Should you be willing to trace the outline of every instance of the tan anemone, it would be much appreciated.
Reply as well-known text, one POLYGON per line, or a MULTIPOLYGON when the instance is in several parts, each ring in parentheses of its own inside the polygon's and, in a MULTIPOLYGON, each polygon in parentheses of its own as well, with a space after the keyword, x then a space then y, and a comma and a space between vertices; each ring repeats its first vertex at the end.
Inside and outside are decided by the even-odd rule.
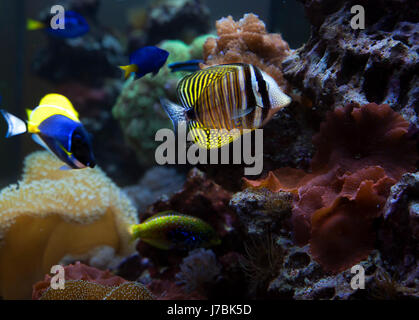
POLYGON ((78 257, 85 257, 99 248, 105 246, 113 248, 116 255, 125 256, 134 250, 130 237, 128 225, 138 222, 136 210, 125 195, 121 191, 99 168, 63 171, 59 169, 63 164, 47 152, 35 152, 26 158, 24 164, 24 173, 21 181, 7 187, 0 192, 0 296, 6 299, 26 299, 31 297, 32 285, 50 271, 51 267, 67 256, 78 257))

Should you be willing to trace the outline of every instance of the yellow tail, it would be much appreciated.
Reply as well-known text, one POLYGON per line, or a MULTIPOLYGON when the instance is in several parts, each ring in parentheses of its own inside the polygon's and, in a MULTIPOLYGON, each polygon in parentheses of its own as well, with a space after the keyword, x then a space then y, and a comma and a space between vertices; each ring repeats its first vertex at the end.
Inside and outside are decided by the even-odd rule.
POLYGON ((46 28, 46 24, 32 19, 28 19, 27 22, 27 30, 37 30, 41 29, 46 28))
POLYGON ((130 64, 132 65, 122 66, 118 67, 125 71, 124 78, 127 79, 128 79, 131 73, 134 72, 136 73, 139 70, 137 65, 135 64, 130 64))

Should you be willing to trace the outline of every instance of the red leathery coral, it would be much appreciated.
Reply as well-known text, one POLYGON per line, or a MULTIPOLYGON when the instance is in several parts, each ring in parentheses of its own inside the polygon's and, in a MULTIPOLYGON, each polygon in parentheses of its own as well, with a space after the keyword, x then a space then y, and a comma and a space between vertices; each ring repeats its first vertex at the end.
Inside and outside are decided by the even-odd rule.
POLYGON ((380 165, 385 168, 387 173, 394 177, 401 178, 401 172, 414 170, 414 165, 417 155, 412 151, 415 147, 415 143, 408 140, 407 135, 409 124, 401 115, 394 111, 387 105, 379 105, 373 103, 360 107, 356 104, 351 104, 343 108, 338 109, 329 114, 321 126, 320 133, 313 137, 313 143, 317 146, 318 150, 312 161, 312 169, 323 167, 326 162, 330 165, 337 163, 344 169, 350 169, 355 165, 361 167, 368 165, 380 165))
MULTIPOLYGON (((107 270, 103 271, 93 267, 88 266, 77 261, 74 265, 69 265, 64 267, 65 276, 65 280, 85 280, 94 283, 100 284, 106 286, 116 286, 128 281, 113 274, 107 270)), ((52 276, 46 274, 43 281, 36 282, 33 287, 32 299, 39 299, 42 295, 48 288, 50 284, 52 276)))
POLYGON ((204 57, 206 66, 231 63, 246 63, 255 65, 269 74, 282 86, 286 83, 282 75, 281 63, 283 59, 291 53, 288 44, 282 38, 280 34, 271 34, 267 33, 265 25, 255 14, 246 14, 240 21, 235 22, 231 16, 219 20, 216 24, 218 38, 209 38, 204 45, 204 57))
POLYGON ((310 242, 310 251, 314 258, 328 271, 339 272, 358 262, 367 256, 372 248, 375 236, 372 226, 373 219, 380 216, 391 186, 398 181, 403 173, 415 170, 415 163, 418 158, 414 141, 410 140, 407 135, 409 123, 387 105, 379 105, 372 103, 362 107, 352 104, 329 113, 319 132, 313 139, 317 151, 311 162, 311 173, 307 174, 300 170, 282 168, 270 173, 267 178, 259 181, 251 181, 245 180, 250 187, 265 187, 275 191, 292 191, 295 195, 292 218, 296 242, 300 245, 310 242))

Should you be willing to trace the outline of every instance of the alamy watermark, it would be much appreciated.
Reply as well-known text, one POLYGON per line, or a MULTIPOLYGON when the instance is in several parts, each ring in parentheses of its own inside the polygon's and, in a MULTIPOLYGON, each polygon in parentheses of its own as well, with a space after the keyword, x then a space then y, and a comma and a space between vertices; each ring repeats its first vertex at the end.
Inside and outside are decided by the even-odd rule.
POLYGON ((352 18, 350 22, 351 28, 355 30, 360 29, 365 29, 365 10, 363 6, 361 5, 355 5, 351 7, 351 13, 354 14, 355 14, 352 18))
POLYGON ((59 290, 64 290, 65 288, 65 270, 63 266, 59 265, 55 265, 51 267, 50 273, 54 274, 50 281, 50 285, 52 289, 56 290, 61 289, 59 290))
POLYGON ((354 265, 351 269, 351 273, 356 275, 353 277, 352 277, 350 285, 353 290, 361 289, 365 289, 365 268, 360 265, 354 265))
MULTIPOLYGON (((179 122, 177 133, 177 142, 175 132, 169 129, 161 129, 156 132, 155 141, 162 142, 155 151, 155 159, 158 165, 173 164, 189 164, 193 165, 200 164, 245 164, 249 166, 244 169, 245 175, 259 175, 263 169, 263 129, 254 129, 256 130, 244 129, 241 133, 238 129, 226 130, 211 129, 210 132, 211 139, 218 141, 227 137, 240 137, 229 143, 219 148, 208 149, 200 147, 194 142, 188 147, 188 142, 193 142, 194 138, 192 131, 187 132, 187 127, 186 122, 179 122), (254 135, 254 144, 252 138, 254 135), (229 154, 232 149, 232 155, 229 154)), ((202 130, 200 136, 205 137, 205 130, 202 130)))
POLYGON ((50 13, 54 15, 51 19, 50 21, 50 25, 53 30, 64 29, 65 29, 65 8, 61 5, 55 5, 51 7, 50 13))

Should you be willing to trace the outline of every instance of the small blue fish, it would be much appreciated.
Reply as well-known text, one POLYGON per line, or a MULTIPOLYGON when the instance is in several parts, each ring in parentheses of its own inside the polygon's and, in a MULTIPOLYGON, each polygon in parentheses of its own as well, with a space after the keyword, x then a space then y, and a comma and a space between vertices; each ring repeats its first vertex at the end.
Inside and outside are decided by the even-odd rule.
MULTIPOLYGON (((51 26, 39 21, 28 19, 27 24, 27 30, 34 30, 45 29, 46 33, 52 36, 60 38, 76 38, 82 36, 88 32, 90 28, 86 20, 81 15, 76 12, 72 11, 65 11, 65 24, 64 29, 52 29, 51 26)), ((56 22, 59 23, 59 21, 56 22)))
POLYGON ((168 66, 171 70, 171 72, 175 72, 184 71, 192 72, 199 71, 200 69, 200 63, 201 63, 205 62, 202 60, 188 60, 190 61, 178 62, 169 64, 168 66))
POLYGON ((139 79, 140 78, 149 73, 153 73, 154 76, 159 72, 160 68, 165 64, 169 55, 169 52, 154 46, 147 46, 137 50, 130 55, 129 65, 125 66, 120 66, 121 69, 125 71, 125 78, 126 80, 133 71, 139 79))

